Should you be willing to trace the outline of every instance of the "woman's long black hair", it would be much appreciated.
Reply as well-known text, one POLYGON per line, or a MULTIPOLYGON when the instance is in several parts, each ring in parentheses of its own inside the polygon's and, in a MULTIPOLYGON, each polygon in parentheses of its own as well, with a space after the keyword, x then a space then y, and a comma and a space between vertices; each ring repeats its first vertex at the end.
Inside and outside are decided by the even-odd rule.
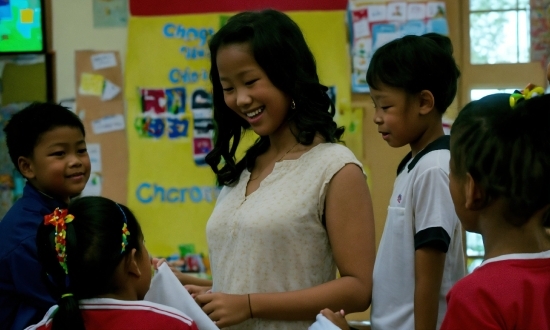
POLYGON ((327 87, 320 84, 316 69, 315 60, 298 25, 283 13, 273 10, 266 10, 258 12, 244 12, 231 17, 228 21, 212 38, 209 44, 211 55, 211 65, 210 78, 213 85, 213 95, 214 117, 216 128, 214 149, 206 156, 206 161, 212 168, 220 185, 231 185, 236 183, 245 167, 251 171, 257 157, 266 151, 270 144, 268 136, 260 137, 240 161, 236 162, 235 153, 244 130, 250 127, 247 121, 235 114, 225 103, 216 60, 220 47, 232 44, 249 43, 255 59, 274 85, 295 101, 295 110, 289 110, 288 121, 292 123, 293 133, 299 143, 310 146, 317 133, 321 135, 326 142, 338 142, 344 131, 344 127, 338 127, 333 119, 336 110, 327 93, 327 87), (224 163, 220 169, 222 158, 224 163))
POLYGON ((74 215, 74 220, 66 225, 66 253, 67 275, 58 260, 55 245, 55 226, 40 224, 37 236, 37 244, 38 258, 43 268, 45 280, 53 296, 58 298, 58 308, 53 318, 52 330, 85 330, 84 323, 79 309, 78 300, 82 299, 91 298, 114 291, 112 278, 116 268, 123 258, 134 248, 140 253, 139 240, 143 237, 141 229, 137 220, 130 210, 125 206, 103 197, 84 197, 75 200, 68 206, 68 213, 74 215), (121 253, 122 235, 122 229, 126 220, 129 233, 125 250, 121 253))

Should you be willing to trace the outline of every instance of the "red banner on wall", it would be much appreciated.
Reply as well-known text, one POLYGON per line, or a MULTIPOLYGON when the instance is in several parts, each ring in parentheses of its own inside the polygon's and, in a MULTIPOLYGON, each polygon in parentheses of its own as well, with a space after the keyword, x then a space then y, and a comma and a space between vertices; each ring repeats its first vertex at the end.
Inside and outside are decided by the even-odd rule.
POLYGON ((249 10, 259 10, 269 8, 276 9, 282 11, 303 11, 326 10, 346 10, 348 0, 241 0, 237 1, 233 0, 157 0, 153 1, 149 0, 130 0, 130 13, 134 16, 154 16, 223 12, 235 12, 249 10))

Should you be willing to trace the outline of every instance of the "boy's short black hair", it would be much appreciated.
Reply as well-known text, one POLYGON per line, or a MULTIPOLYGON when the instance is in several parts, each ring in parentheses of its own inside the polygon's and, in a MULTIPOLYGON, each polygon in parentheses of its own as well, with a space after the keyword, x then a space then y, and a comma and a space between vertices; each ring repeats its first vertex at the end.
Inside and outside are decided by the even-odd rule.
POLYGON ((453 51, 452 43, 448 37, 434 33, 429 33, 421 36, 409 35, 392 41, 379 48, 374 54, 369 65, 366 78, 370 88, 377 89, 380 83, 403 89, 408 93, 415 94, 427 89, 433 94, 435 101, 435 107, 442 115, 454 100, 457 90, 457 82, 460 72, 452 55, 453 51))
POLYGON ((13 115, 5 127, 6 141, 10 157, 17 170, 19 170, 18 161, 19 157, 31 157, 35 147, 43 134, 55 128, 65 126, 80 129, 84 137, 85 135, 85 130, 83 125, 78 116, 67 108, 57 104, 51 103, 41 103, 37 102, 30 105, 13 115))

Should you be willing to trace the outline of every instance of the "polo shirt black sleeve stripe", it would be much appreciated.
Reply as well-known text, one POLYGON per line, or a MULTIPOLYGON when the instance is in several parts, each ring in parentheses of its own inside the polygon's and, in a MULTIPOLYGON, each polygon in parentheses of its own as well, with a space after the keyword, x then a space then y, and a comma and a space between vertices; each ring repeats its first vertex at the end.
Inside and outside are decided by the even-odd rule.
POLYGON ((441 227, 431 227, 420 231, 415 234, 414 238, 415 250, 425 247, 431 247, 441 251, 447 254, 450 244, 450 237, 446 231, 441 227))

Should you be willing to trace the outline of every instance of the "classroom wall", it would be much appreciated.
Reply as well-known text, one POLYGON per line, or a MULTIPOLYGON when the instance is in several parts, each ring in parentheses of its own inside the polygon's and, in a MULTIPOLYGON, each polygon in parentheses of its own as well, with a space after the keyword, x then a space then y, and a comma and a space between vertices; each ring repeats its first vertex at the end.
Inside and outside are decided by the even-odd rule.
POLYGON ((75 50, 115 50, 120 52, 122 62, 124 62, 126 54, 127 31, 126 27, 108 28, 93 28, 93 0, 56 0, 52 2, 52 15, 53 49, 56 55, 56 101, 75 97, 75 50))
MULTIPOLYGON (((52 2, 53 32, 53 48, 56 54, 56 68, 57 100, 75 97, 74 51, 83 49, 104 50, 118 50, 121 55, 122 62, 124 62, 126 51, 127 28, 93 28, 92 0, 56 0, 52 2)), ((376 238, 378 246, 385 221, 387 205, 391 194, 395 177, 395 169, 400 160, 409 151, 406 147, 398 149, 391 148, 382 140, 372 119, 374 113, 373 104, 368 94, 353 94, 352 99, 353 106, 360 106, 366 109, 364 117, 364 154, 363 163, 370 168, 372 181, 371 192, 373 200, 376 224, 376 238)), ((455 47, 455 57, 460 66, 462 62, 461 42, 460 7, 462 1, 446 0, 447 12, 451 35, 451 39, 455 47)), ((450 117, 455 117, 459 105, 456 101, 448 112, 450 117)))
MULTIPOLYGON (((53 47, 56 53, 57 100, 75 97, 74 51, 82 49, 107 50, 119 50, 123 63, 126 52, 126 42, 127 32, 126 28, 93 28, 92 0, 54 0, 52 5, 53 19, 53 47)), ((387 207, 393 187, 393 182, 396 176, 396 168, 400 161, 409 151, 408 146, 397 149, 389 147, 377 131, 377 127, 372 120, 374 112, 373 104, 368 94, 353 94, 352 99, 353 106, 359 106, 365 108, 363 123, 364 133, 364 156, 361 160, 365 166, 370 169, 371 183, 370 187, 374 208, 376 232, 376 245, 378 246, 384 226, 387 207)), ((462 62, 461 39, 461 26, 460 7, 463 0, 446 0, 447 10, 447 17, 450 25, 451 39, 455 47, 455 57, 460 67, 462 62)), ((369 319, 369 311, 350 315, 349 319, 369 319)), ((460 104, 456 101, 451 107, 448 115, 452 118, 456 117, 460 104)))

